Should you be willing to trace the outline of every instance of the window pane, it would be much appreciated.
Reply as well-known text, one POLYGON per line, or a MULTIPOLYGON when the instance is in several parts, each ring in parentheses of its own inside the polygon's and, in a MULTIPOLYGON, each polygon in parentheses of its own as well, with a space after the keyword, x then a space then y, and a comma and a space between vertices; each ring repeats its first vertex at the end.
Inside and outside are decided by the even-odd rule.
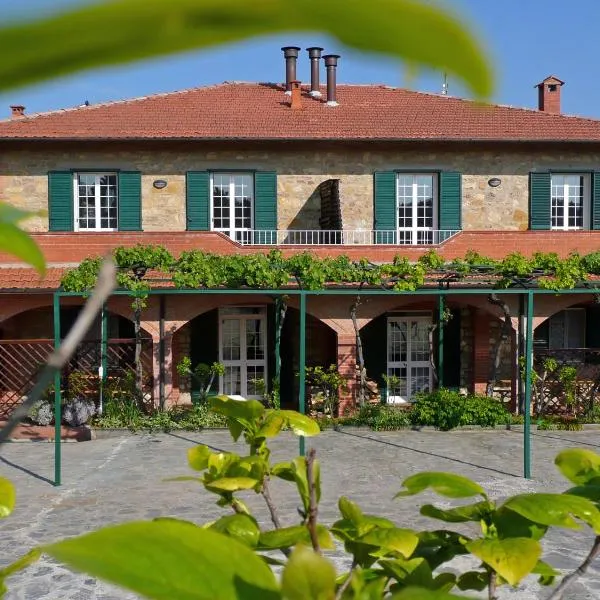
POLYGON ((434 174, 420 174, 416 175, 400 174, 397 180, 398 225, 400 237, 399 243, 429 243, 429 236, 421 236, 419 240, 409 236, 402 237, 402 230, 432 230, 434 226, 435 210, 434 185, 434 174))
POLYGON ((118 202, 117 174, 99 174, 83 173, 77 175, 77 183, 78 229, 117 229, 118 202))

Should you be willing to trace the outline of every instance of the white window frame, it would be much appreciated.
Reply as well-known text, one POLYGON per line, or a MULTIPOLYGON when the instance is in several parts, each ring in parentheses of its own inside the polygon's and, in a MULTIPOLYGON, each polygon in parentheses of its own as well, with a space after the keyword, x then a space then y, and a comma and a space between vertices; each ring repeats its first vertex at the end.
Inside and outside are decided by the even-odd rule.
POLYGON ((551 230, 560 231, 577 231, 590 229, 591 211, 591 178, 589 173, 581 172, 574 173, 564 172, 551 172, 550 191, 550 226, 551 230), (564 183, 563 196, 563 226, 556 226, 552 224, 553 217, 552 216, 553 189, 554 185, 553 183, 554 177, 561 177, 572 176, 583 177, 583 226, 568 226, 568 197, 567 192, 568 188, 568 184, 564 183))
POLYGON ((255 194, 255 173, 252 171, 212 171, 210 174, 210 227, 211 231, 219 231, 224 233, 235 241, 237 232, 250 232, 254 230, 255 194), (230 228, 225 228, 215 227, 214 204, 214 179, 215 175, 232 177, 241 175, 251 177, 251 183, 250 187, 251 193, 251 205, 250 212, 251 224, 250 228, 235 228, 235 184, 233 178, 230 182, 229 187, 229 210, 230 228))
MULTIPOLYGON (((260 312, 250 312, 257 307, 227 307, 227 308, 219 310, 219 330, 218 334, 219 352, 219 360, 225 367, 240 366, 240 397, 247 399, 253 399, 262 400, 261 395, 248 395, 248 388, 247 367, 261 366, 263 369, 265 383, 268 383, 268 370, 267 319, 266 310, 261 307, 260 312), (240 321, 240 360, 225 360, 223 357, 223 321, 226 319, 235 319, 240 321), (263 359, 247 359, 246 322, 249 320, 260 320, 261 326, 261 332, 263 343, 263 359), (236 308, 240 309, 240 313, 234 313, 230 312, 230 308, 236 308), (244 308, 249 311, 244 313, 244 308), (246 371, 246 377, 242 376, 246 371)), ((219 376, 219 394, 224 394, 224 376, 219 376)))
POLYGON ((111 232, 118 231, 119 225, 119 180, 118 173, 110 171, 102 172, 79 171, 73 173, 73 181, 74 221, 74 231, 91 232, 111 232), (101 220, 100 216, 101 212, 100 201, 100 183, 96 180, 95 187, 95 200, 96 222, 97 226, 93 228, 86 227, 80 228, 79 221, 80 221, 79 214, 80 205, 79 202, 79 175, 91 175, 99 178, 105 176, 115 176, 117 188, 117 224, 115 228, 100 227, 101 220))
MULTIPOLYGON (((411 245, 421 244, 418 239, 419 232, 433 232, 438 229, 439 215, 439 173, 435 172, 420 172, 401 171, 396 173, 395 190, 396 205, 395 210, 396 229, 399 233, 404 232, 411 232, 411 245), (402 176, 407 176, 416 178, 422 176, 432 177, 433 216, 431 227, 417 227, 418 217, 418 210, 417 187, 416 179, 413 183, 412 204, 412 227, 400 227, 399 199, 400 199, 399 181, 402 176)), ((433 238, 429 243, 434 242, 433 238)))
MULTIPOLYGON (((427 367, 429 370, 429 381, 428 386, 431 391, 433 382, 433 371, 431 363, 431 356, 429 356, 427 361, 414 361, 410 360, 411 347, 410 346, 410 335, 407 336, 407 361, 391 361, 391 347, 389 334, 390 330, 390 323, 395 322, 405 322, 409 324, 413 322, 425 323, 430 326, 432 321, 431 313, 426 314, 416 315, 411 314, 388 316, 386 322, 386 372, 389 377, 392 373, 392 369, 406 368, 406 396, 390 396, 388 390, 387 402, 390 404, 404 404, 412 401, 411 386, 411 372, 412 368, 427 367)), ((407 332, 409 331, 409 327, 407 327, 407 332)))

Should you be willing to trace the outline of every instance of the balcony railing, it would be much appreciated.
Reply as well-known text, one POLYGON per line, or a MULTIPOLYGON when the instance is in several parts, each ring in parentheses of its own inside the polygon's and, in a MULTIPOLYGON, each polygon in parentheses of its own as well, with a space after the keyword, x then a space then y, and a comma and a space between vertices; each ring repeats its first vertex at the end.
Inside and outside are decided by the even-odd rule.
POLYGON ((235 232, 234 240, 244 245, 383 245, 438 245, 460 232, 456 230, 302 230, 243 230, 235 232))

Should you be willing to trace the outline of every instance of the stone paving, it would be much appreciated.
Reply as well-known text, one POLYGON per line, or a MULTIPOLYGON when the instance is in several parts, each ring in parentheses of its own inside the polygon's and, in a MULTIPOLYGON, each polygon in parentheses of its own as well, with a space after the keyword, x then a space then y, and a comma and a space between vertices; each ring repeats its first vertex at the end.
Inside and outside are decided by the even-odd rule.
MULTIPOLYGON (((8 444, 0 452, 0 473, 16 483, 19 504, 14 514, 0 524, 0 564, 6 564, 35 545, 92 530, 104 524, 169 515, 201 522, 223 515, 209 494, 192 482, 181 483, 165 482, 166 478, 189 473, 184 452, 198 441, 223 450, 241 449, 240 445, 233 444, 225 430, 200 433, 142 434, 63 445, 63 486, 57 489, 50 484, 53 473, 53 444, 38 442, 8 444)), ((434 528, 437 523, 420 516, 414 499, 392 500, 404 477, 422 470, 450 470, 471 477, 484 486, 495 499, 526 491, 564 491, 567 485, 552 465, 555 454, 564 447, 600 448, 598 432, 534 432, 533 437, 533 480, 522 479, 522 433, 515 431, 410 431, 378 433, 360 429, 326 433, 306 441, 315 446, 322 463, 323 494, 319 518, 328 524, 337 518, 336 498, 341 494, 348 495, 368 512, 392 517, 400 526, 434 528)), ((134 600, 136 596, 67 569, 46 559, 8 580, 8 600, 134 600)), ((581 562, 593 539, 589 530, 579 534, 560 529, 545 541, 545 558, 556 567, 569 570, 581 562)), ((291 485, 276 480, 272 489, 287 525, 297 521, 296 510, 298 500, 291 485)), ((571 600, 600 598, 600 563, 566 595, 571 600)), ((531 579, 517 590, 503 590, 500 597, 513 599, 546 598, 548 594, 531 579)), ((275 461, 297 454, 297 439, 286 433, 272 444, 275 461)), ((267 512, 257 498, 248 496, 260 522, 268 524, 267 512)), ((333 558, 341 568, 346 562, 339 552, 333 558)), ((435 499, 424 495, 422 501, 435 499)), ((465 568, 458 560, 455 567, 465 568)))

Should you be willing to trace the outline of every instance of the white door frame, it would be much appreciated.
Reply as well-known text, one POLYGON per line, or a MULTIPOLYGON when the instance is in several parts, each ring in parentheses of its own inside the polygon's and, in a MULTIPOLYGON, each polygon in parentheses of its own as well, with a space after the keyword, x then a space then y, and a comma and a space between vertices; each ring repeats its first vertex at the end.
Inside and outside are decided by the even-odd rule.
POLYGON ((218 171, 210 172, 210 214, 211 230, 223 232, 235 241, 237 232, 251 232, 254 228, 254 207, 255 203, 254 182, 254 176, 252 172, 218 171), (235 228, 235 185, 233 177, 242 175, 250 177, 250 198, 251 202, 250 213, 250 228, 235 228), (229 219, 230 227, 215 227, 214 202, 214 177, 223 175, 231 178, 229 182, 229 219))
MULTIPOLYGON (((399 233, 410 233, 411 237, 411 244, 418 244, 419 233, 427 232, 432 232, 437 229, 438 217, 438 192, 439 186, 437 173, 432 172, 398 172, 396 176, 396 228, 399 233), (432 227, 418 227, 418 185, 416 179, 419 176, 427 176, 432 178, 432 227), (410 227, 400 227, 400 220, 399 204, 400 194, 399 182, 401 176, 409 176, 415 178, 412 185, 411 207, 412 217, 410 227)), ((436 241, 432 238, 432 242, 436 241)), ((435 235, 431 233, 431 236, 435 235)))
MULTIPOLYGON (((400 404, 410 402, 412 398, 411 391, 413 386, 412 377, 412 370, 415 368, 427 368, 429 376, 428 385, 429 389, 432 389, 433 375, 431 365, 431 358, 428 354, 427 361, 415 361, 411 360, 412 343, 410 334, 411 322, 423 323, 430 325, 432 321, 431 316, 391 316, 387 318, 386 329, 387 373, 389 377, 394 369, 406 368, 406 389, 404 394, 390 397, 388 392, 387 402, 393 404, 395 403, 400 404), (407 323, 406 329, 407 333, 406 342, 406 361, 391 361, 390 326, 391 323, 407 323)), ((429 347, 429 340, 427 336, 427 343, 429 347)))
MULTIPOLYGON (((219 361, 226 367, 240 367, 240 396, 246 399, 262 399, 261 396, 254 394, 252 395, 248 394, 248 378, 247 371, 248 367, 263 367, 263 377, 266 384, 268 380, 267 341, 267 326, 266 311, 262 309, 260 313, 252 314, 250 313, 230 314, 219 312, 219 361), (239 324, 240 344, 240 360, 225 360, 223 357, 223 324, 226 319, 237 320, 239 324), (263 355, 263 359, 247 359, 247 350, 246 323, 252 320, 256 320, 260 321, 260 332, 262 339, 263 355)), ((219 379, 219 394, 224 394, 224 378, 222 375, 219 379)))

